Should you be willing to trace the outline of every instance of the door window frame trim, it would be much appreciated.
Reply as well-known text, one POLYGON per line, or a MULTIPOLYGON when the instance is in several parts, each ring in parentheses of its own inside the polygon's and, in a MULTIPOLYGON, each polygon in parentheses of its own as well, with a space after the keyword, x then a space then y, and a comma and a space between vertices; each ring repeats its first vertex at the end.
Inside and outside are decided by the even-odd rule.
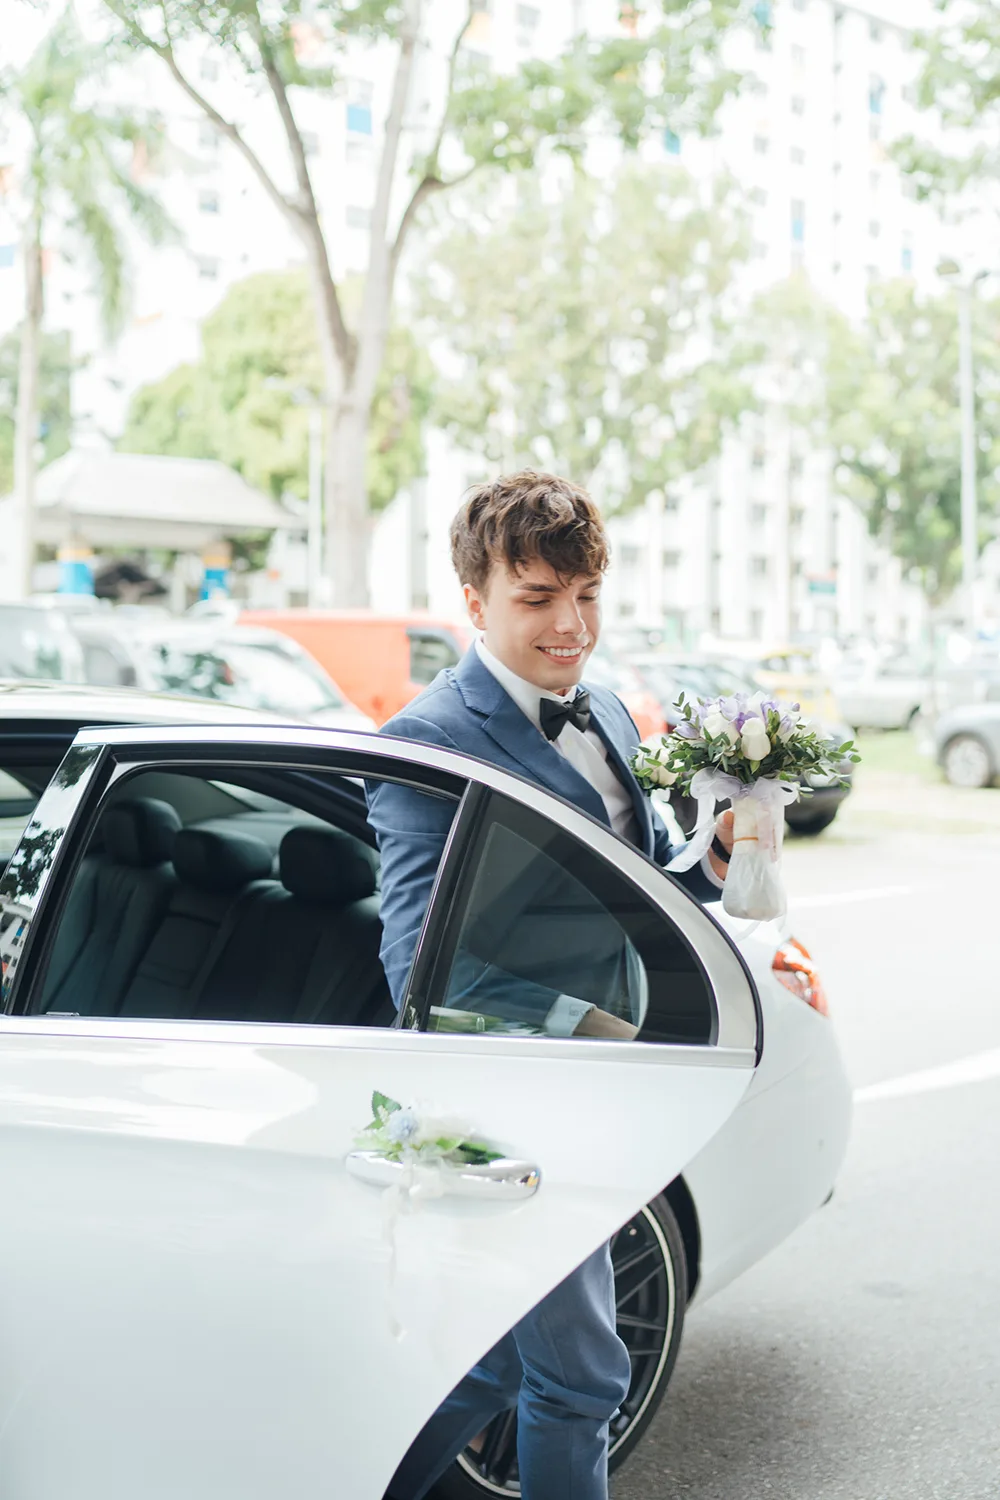
MULTIPOLYGON (((313 755, 329 757, 320 769, 333 774, 364 775, 373 755, 379 760, 378 779, 413 785, 412 771, 419 769, 433 778, 440 791, 461 797, 429 904, 418 945, 427 954, 442 930, 444 904, 436 901, 443 872, 461 866, 468 855, 470 828, 483 799, 466 794, 472 786, 498 792, 553 821, 553 803, 559 808, 559 825, 611 864, 673 922, 694 949, 708 977, 718 1016, 717 1050, 753 1051, 759 1062, 763 1041, 762 1012, 758 990, 749 966, 730 935, 678 881, 606 825, 556 793, 490 763, 429 743, 367 732, 290 726, 194 724, 189 725, 117 726, 83 730, 74 738, 74 747, 97 746, 104 751, 83 795, 95 815, 108 785, 99 774, 111 759, 116 780, 123 766, 168 769, 182 760, 190 765, 228 752, 227 765, 269 763, 280 769, 316 770, 313 755), (753 1002, 752 1036, 746 1018, 726 1002, 721 989, 734 961, 753 1002), (718 940, 710 962, 690 929, 693 907, 718 940), (312 752, 301 765, 289 765, 289 753, 312 752)), ((12 999, 18 1002, 35 967, 32 931, 19 970, 12 999)), ((64 867, 66 836, 78 829, 79 808, 56 854, 56 866, 64 867)), ((36 922, 51 902, 51 877, 35 915, 36 922)), ((404 1007, 416 976, 416 951, 404 995, 404 1007)), ((71 863, 75 871, 80 854, 71 863)))

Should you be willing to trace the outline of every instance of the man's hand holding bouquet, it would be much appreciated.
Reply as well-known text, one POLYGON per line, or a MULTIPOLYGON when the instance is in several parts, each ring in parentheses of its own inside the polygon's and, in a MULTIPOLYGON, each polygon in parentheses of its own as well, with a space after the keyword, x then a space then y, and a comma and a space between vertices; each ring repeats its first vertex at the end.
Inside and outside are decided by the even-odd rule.
POLYGON ((734 916, 766 921, 784 915, 786 904, 780 865, 785 806, 809 792, 808 778, 845 781, 844 763, 860 760, 851 742, 840 745, 824 739, 800 717, 799 705, 783 706, 762 693, 706 700, 679 699, 681 718, 673 732, 638 748, 630 764, 644 789, 677 787, 698 800, 698 822, 687 846, 667 867, 669 871, 689 869, 709 851, 714 832, 716 803, 729 801, 734 811, 733 850, 722 898, 725 911, 734 916))

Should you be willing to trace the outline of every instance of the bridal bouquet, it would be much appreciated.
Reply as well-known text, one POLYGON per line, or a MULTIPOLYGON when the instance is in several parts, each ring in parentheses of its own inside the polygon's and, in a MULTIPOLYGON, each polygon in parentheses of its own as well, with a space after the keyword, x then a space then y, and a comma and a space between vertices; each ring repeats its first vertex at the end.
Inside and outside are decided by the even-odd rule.
POLYGON ((639 747, 630 762, 640 784, 647 790, 676 786, 698 799, 698 821, 687 847, 666 866, 671 871, 687 870, 701 860, 712 843, 718 801, 729 801, 734 811, 734 847, 723 893, 723 907, 730 915, 760 920, 781 917, 787 907, 780 866, 785 806, 810 792, 808 778, 845 782, 844 764, 860 760, 851 741, 841 745, 821 738, 801 717, 798 703, 784 707, 761 692, 693 702, 682 696, 677 703, 682 715, 673 733, 639 747))

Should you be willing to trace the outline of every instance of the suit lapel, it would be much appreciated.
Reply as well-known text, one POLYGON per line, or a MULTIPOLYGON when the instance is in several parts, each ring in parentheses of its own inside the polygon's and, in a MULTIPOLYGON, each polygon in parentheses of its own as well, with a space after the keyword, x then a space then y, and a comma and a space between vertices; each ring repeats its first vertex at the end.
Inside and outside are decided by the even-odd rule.
POLYGON ((605 715, 603 705, 592 691, 591 696, 591 725, 605 746, 609 762, 631 797, 639 831, 639 845, 647 855, 652 855, 654 844, 653 825, 649 802, 616 742, 613 726, 605 715))
POLYGON ((502 751, 515 762, 523 774, 608 824, 607 811, 602 798, 589 781, 578 773, 525 715, 482 662, 473 645, 454 671, 454 680, 467 706, 483 717, 482 728, 502 751))

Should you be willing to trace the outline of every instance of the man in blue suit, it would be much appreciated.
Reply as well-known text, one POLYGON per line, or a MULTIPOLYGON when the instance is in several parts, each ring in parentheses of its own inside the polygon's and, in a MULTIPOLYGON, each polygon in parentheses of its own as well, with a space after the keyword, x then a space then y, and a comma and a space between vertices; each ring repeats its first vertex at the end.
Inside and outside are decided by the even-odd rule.
MULTIPOLYGON (((582 489, 553 475, 527 471, 474 488, 451 526, 452 554, 472 622, 482 635, 456 669, 444 672, 382 731, 464 752, 533 780, 598 818, 661 865, 672 857, 667 830, 627 765, 640 737, 623 704, 607 689, 579 685, 600 630, 600 586, 609 558, 606 534, 596 505, 582 489)), ((524 1500, 607 1500, 608 1423, 628 1392, 629 1356, 617 1334, 610 1250, 605 1245, 516 1325, 448 1397, 411 1447, 390 1484, 389 1500, 420 1500, 467 1444, 500 1412, 517 1406, 519 1471, 524 1500)), ((370 789, 370 820, 377 834, 382 864, 383 963, 398 1006, 453 814, 448 804, 384 782, 370 789)), ((477 1008, 501 1013, 513 1000, 535 1029, 562 1036, 632 1037, 636 1027, 617 1013, 540 984, 514 985, 508 976, 476 975, 472 966, 465 979, 502 996, 477 1008)), ((725 814, 704 865, 679 878, 701 899, 718 899, 732 845, 732 814, 725 814)))

